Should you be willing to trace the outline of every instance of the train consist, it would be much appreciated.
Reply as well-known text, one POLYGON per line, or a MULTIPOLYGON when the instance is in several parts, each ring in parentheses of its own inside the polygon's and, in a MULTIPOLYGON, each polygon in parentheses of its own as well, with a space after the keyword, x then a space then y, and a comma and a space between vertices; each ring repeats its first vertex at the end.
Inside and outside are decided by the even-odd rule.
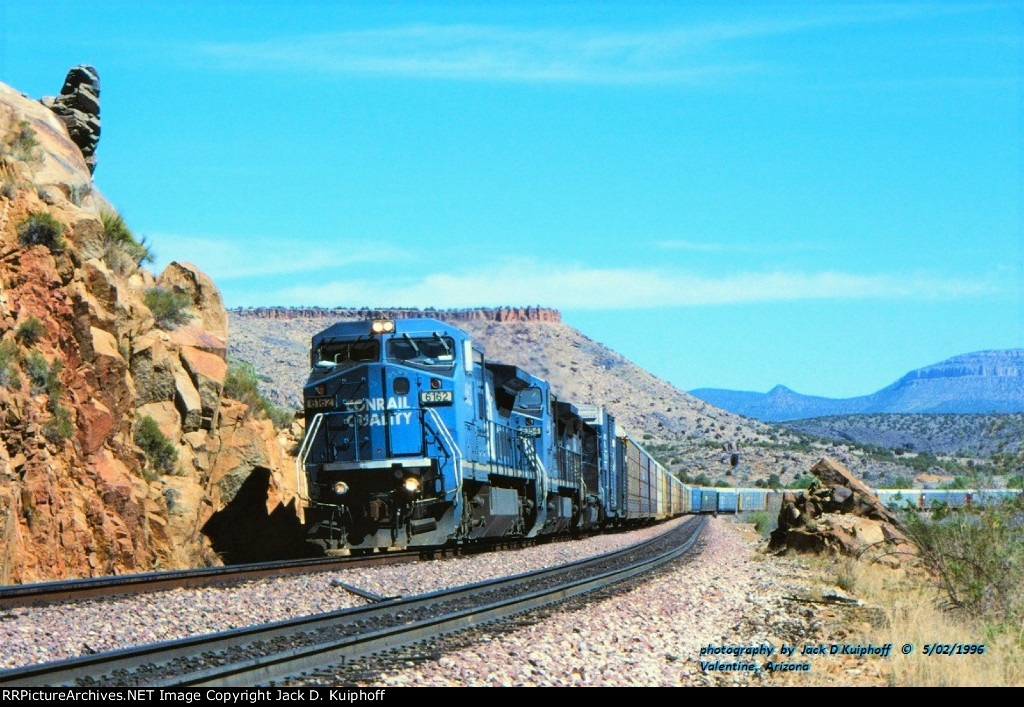
POLYGON ((395 546, 439 546, 499 537, 533 537, 644 523, 689 512, 694 494, 631 438, 618 434, 613 416, 603 406, 579 405, 557 399, 547 382, 515 366, 487 361, 483 348, 462 330, 437 320, 425 318, 339 322, 312 337, 310 375, 303 391, 307 432, 298 456, 299 490, 307 504, 306 521, 312 540, 329 549, 362 550, 395 546))

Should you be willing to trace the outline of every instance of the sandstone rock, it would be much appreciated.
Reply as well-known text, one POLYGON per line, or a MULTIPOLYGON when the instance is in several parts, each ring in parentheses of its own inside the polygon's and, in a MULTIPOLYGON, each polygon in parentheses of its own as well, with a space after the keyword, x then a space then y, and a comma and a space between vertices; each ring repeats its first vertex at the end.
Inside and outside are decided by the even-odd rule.
POLYGON ((854 534, 860 544, 865 545, 881 544, 886 540, 881 523, 870 519, 863 518, 859 518, 854 525, 854 534))
POLYGON ((102 226, 96 217, 99 208, 113 209, 93 187, 79 147, 72 143, 62 122, 50 110, 0 84, 0 139, 7 140, 14 129, 35 140, 23 154, 8 155, 1 169, 24 187, 0 197, 0 334, 33 315, 45 323, 46 333, 37 346, 48 361, 60 362, 61 402, 76 428, 74 442, 54 445, 43 436, 43 423, 53 418, 47 394, 32 394, 23 374, 21 385, 0 387, 0 582, 19 582, 203 565, 217 560, 200 529, 257 470, 276 513, 296 513, 281 501, 292 496, 283 471, 292 467, 277 445, 269 422, 251 420, 237 404, 223 429, 218 425, 219 393, 225 374, 226 314, 211 281, 189 265, 172 269, 203 315, 173 337, 157 330, 141 296, 157 282, 145 268, 129 274, 112 272, 102 259, 102 226), (187 476, 143 477, 144 453, 132 442, 136 419, 150 415, 179 451, 187 476), (19 248, 14 223, 45 209, 66 227, 64 252, 54 253, 43 247, 19 248))
POLYGON ((0 84, 0 136, 5 136, 16 130, 22 121, 34 132, 33 139, 39 146, 18 165, 23 177, 37 186, 57 185, 65 193, 85 193, 91 189, 91 174, 80 149, 71 139, 63 122, 50 110, 4 84, 0 84))
POLYGON ((172 373, 175 389, 175 404, 182 417, 182 430, 186 432, 201 429, 203 421, 203 415, 202 400, 199 392, 193 384, 191 378, 180 364, 174 361, 172 368, 172 373))
POLYGON ((221 395, 227 372, 227 364, 223 357, 192 347, 183 347, 181 351, 181 360, 200 396, 203 421, 201 426, 205 429, 211 429, 215 426, 220 405, 221 395))
POLYGON ((93 454, 100 450, 108 438, 115 429, 115 418, 110 409, 98 400, 90 400, 78 407, 77 419, 79 427, 77 438, 85 454, 93 454))
POLYGON ((166 400, 138 406, 137 411, 138 418, 151 417, 157 424, 164 436, 173 441, 178 439, 181 428, 181 416, 173 402, 166 400))
POLYGON ((159 332, 153 331, 138 340, 132 353, 130 368, 136 390, 136 405, 143 405, 154 402, 174 400, 175 394, 174 364, 175 360, 174 354, 170 352, 159 332))
POLYGON ((225 342, 228 334, 228 318, 220 292, 209 277, 195 266, 189 263, 171 262, 157 279, 157 284, 174 292, 183 293, 189 297, 192 306, 201 321, 201 329, 225 342))
POLYGON ((80 149, 91 174, 96 166, 95 149, 100 136, 99 100, 100 86, 97 70, 90 66, 80 65, 72 68, 68 73, 59 97, 44 97, 41 102, 63 121, 72 140, 80 149))
POLYGON ((776 530, 771 533, 769 547, 774 550, 789 548, 804 551, 820 552, 824 550, 849 555, 858 555, 870 547, 886 544, 891 548, 907 538, 897 529, 898 521, 879 501, 872 491, 833 459, 824 458, 814 465, 810 470, 825 486, 814 483, 808 491, 798 496, 786 492, 783 497, 776 530))

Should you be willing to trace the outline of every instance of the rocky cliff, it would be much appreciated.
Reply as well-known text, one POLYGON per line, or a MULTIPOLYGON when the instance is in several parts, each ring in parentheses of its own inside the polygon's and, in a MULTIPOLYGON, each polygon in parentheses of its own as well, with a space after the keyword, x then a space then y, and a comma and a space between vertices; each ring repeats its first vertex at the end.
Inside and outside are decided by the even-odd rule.
POLYGON ((293 501, 294 478, 271 423, 225 396, 227 316, 215 285, 193 265, 174 262, 157 278, 142 267, 148 253, 93 185, 89 166, 62 119, 46 107, 0 83, 0 584, 195 566, 220 562, 218 551, 231 546, 231 535, 216 518, 245 504, 247 518, 294 526, 280 511, 293 501), (258 487, 239 499, 239 490, 255 477, 258 487))

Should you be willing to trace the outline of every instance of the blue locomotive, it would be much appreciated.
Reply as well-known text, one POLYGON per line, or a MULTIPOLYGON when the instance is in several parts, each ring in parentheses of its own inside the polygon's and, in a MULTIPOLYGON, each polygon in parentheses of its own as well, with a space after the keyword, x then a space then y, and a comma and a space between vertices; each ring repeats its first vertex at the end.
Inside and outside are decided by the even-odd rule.
POLYGON ((631 439, 617 436, 613 417, 601 406, 578 406, 557 399, 546 382, 517 367, 486 361, 484 349, 462 330, 434 319, 414 318, 339 322, 312 337, 309 378, 303 390, 307 431, 298 457, 300 492, 306 502, 306 522, 313 540, 327 549, 363 550, 399 546, 436 546, 499 537, 531 537, 654 520, 689 511, 691 492, 631 439))

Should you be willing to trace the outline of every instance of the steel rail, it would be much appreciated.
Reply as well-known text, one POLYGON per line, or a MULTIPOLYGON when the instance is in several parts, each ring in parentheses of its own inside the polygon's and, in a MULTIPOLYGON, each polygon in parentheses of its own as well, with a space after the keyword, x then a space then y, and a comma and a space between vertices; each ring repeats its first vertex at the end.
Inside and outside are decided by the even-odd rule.
POLYGON ((307 572, 327 571, 373 564, 386 564, 415 561, 424 558, 424 550, 409 550, 366 555, 289 560, 195 569, 140 573, 17 585, 0 586, 0 608, 6 608, 64 601, 142 593, 179 588, 205 587, 307 572))
POLYGON ((118 650, 38 665, 0 671, 0 687, 114 684, 130 682, 126 677, 118 682, 118 675, 132 676, 131 682, 142 685, 241 684, 310 669, 297 666, 340 662, 405 643, 422 640, 429 626, 436 626, 435 635, 469 627, 511 613, 515 613, 617 582, 678 557, 695 543, 706 523, 705 517, 695 517, 672 532, 691 531, 686 542, 668 552, 639 564, 547 590, 530 593, 514 600, 518 608, 502 608, 503 602, 456 612, 448 617, 437 617, 402 626, 375 630, 367 634, 349 636, 340 640, 294 648, 285 652, 247 659, 238 664, 206 669, 169 678, 147 678, 145 673, 176 660, 190 660, 281 638, 293 638, 342 625, 373 621, 400 612, 412 611, 470 597, 496 589, 508 589, 625 556, 664 539, 664 534, 639 544, 575 562, 513 576, 406 598, 392 598, 369 605, 205 635, 118 650))

